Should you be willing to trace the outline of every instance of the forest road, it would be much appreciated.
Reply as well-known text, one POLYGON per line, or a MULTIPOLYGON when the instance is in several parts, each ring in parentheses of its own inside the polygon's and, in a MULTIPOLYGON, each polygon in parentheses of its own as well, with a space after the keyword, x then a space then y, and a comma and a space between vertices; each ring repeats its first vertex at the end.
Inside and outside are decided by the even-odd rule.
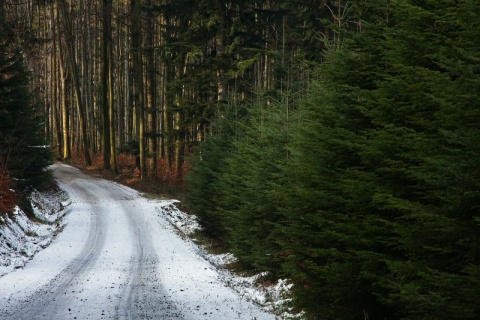
POLYGON ((112 182, 91 177, 72 167, 58 164, 53 166, 54 174, 61 188, 69 194, 71 202, 65 221, 65 228, 47 248, 39 252, 24 268, 16 270, 0 278, 0 319, 186 319, 274 319, 273 315, 265 312, 252 303, 243 299, 220 281, 216 270, 199 256, 192 244, 178 236, 168 223, 155 214, 158 203, 144 198, 136 191, 112 182))

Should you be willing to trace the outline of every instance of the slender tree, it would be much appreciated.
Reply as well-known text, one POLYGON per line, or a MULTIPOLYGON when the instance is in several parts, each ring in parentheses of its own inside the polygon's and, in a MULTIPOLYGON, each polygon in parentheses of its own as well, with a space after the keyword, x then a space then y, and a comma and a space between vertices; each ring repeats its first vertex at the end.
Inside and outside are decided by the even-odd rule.
POLYGON ((111 66, 109 50, 111 50, 111 24, 112 2, 108 0, 102 0, 103 13, 102 45, 102 76, 101 80, 102 86, 102 116, 103 124, 102 128, 103 168, 109 170, 111 169, 111 155, 110 151, 111 147, 110 145, 111 141, 110 110, 110 100, 112 97, 110 94, 110 80, 111 66))
POLYGON ((83 101, 82 93, 80 87, 80 77, 75 57, 75 52, 74 48, 72 26, 69 15, 66 8, 65 0, 61 0, 58 2, 61 15, 66 47, 69 69, 72 75, 72 80, 75 93, 77 109, 79 120, 80 131, 82 140, 84 161, 87 166, 91 166, 92 162, 90 156, 87 132, 87 128, 85 112, 85 107, 83 101))
POLYGON ((147 62, 146 69, 147 110, 148 150, 148 171, 152 176, 156 172, 158 152, 157 114, 156 83, 156 69, 154 47, 155 43, 155 16, 153 10, 151 10, 152 4, 152 0, 147 1, 146 24, 146 58, 147 62))
POLYGON ((105 151, 110 153, 110 167, 116 174, 118 171, 116 156, 116 145, 115 112, 114 85, 113 55, 112 36, 112 31, 111 18, 112 12, 113 2, 109 2, 110 7, 108 15, 109 25, 109 38, 107 44, 107 50, 108 72, 108 106, 109 128, 109 135, 110 141, 109 143, 110 149, 105 151))
POLYGON ((142 179, 146 176, 145 147, 145 129, 144 112, 145 106, 144 99, 143 66, 142 51, 143 53, 142 44, 141 11, 140 0, 131 0, 131 29, 133 64, 134 91, 136 123, 137 137, 139 145, 140 169, 140 176, 142 179))

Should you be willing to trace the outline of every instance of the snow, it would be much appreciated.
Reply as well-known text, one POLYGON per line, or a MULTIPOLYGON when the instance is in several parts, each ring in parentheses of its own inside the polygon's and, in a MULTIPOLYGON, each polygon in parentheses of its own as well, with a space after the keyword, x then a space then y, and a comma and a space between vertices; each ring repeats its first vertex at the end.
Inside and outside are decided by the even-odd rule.
MULTIPOLYGON (((281 279, 275 284, 267 287, 256 282, 268 273, 261 273, 249 277, 243 276, 233 273, 224 267, 236 261, 235 257, 232 253, 218 254, 212 254, 208 252, 208 248, 204 246, 197 246, 192 240, 188 240, 195 249, 197 254, 205 259, 215 268, 223 282, 248 300, 252 301, 259 305, 263 306, 264 309, 281 315, 281 318, 299 318, 303 314, 297 314, 289 313, 287 305, 291 300, 288 295, 293 285, 286 279, 281 279)), ((156 209, 157 213, 161 218, 165 219, 175 226, 182 235, 191 237, 196 231, 200 231, 202 228, 196 216, 187 214, 178 209, 179 200, 164 200, 158 201, 159 205, 156 209)))
POLYGON ((43 308, 43 317, 61 319, 75 315, 79 319, 112 318, 140 318, 140 312, 146 312, 149 318, 191 319, 270 319, 295 317, 285 312, 291 286, 287 280, 280 280, 277 284, 266 287, 255 283, 263 274, 245 278, 234 274, 222 267, 236 260, 232 254, 209 254, 206 248, 198 246, 188 237, 201 228, 195 216, 189 215, 178 209, 178 201, 147 199, 135 190, 113 182, 85 177, 78 169, 64 165, 54 165, 53 169, 64 172, 58 185, 65 191, 52 194, 33 192, 31 199, 35 215, 40 222, 33 222, 17 207, 13 219, 7 218, 0 226, 0 319, 12 319, 15 312, 25 317, 40 317, 35 307, 43 308), (150 311, 140 310, 151 305, 163 310, 150 311), (142 307, 137 305, 141 299, 142 307), (83 259, 84 255, 92 258, 83 259))
POLYGON ((17 268, 23 267, 36 253, 50 244, 54 237, 61 227, 61 223, 56 223, 66 212, 66 195, 62 191, 43 193, 33 192, 30 198, 35 217, 42 222, 34 222, 29 219, 24 212, 17 206, 13 213, 13 217, 5 216, 0 218, 0 276, 10 272, 17 268))

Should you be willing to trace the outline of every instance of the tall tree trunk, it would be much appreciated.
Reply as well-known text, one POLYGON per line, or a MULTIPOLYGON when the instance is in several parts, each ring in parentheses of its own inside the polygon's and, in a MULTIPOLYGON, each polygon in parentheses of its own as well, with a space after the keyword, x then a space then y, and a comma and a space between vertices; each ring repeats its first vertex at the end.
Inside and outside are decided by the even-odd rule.
POLYGON ((60 64, 61 73, 62 77, 61 86, 61 105, 62 115, 63 147, 63 159, 67 160, 71 158, 71 146, 70 123, 70 115, 68 103, 69 89, 69 74, 68 70, 63 70, 62 64, 60 64))
MULTIPOLYGON (((185 141, 185 131, 186 129, 184 123, 185 113, 182 109, 181 101, 185 96, 185 84, 182 84, 181 88, 175 90, 174 95, 175 95, 174 102, 175 107, 174 120, 175 127, 174 154, 174 169, 176 176, 176 178, 180 180, 182 173, 181 169, 183 164, 185 141)), ((188 61, 188 56, 182 53, 181 55, 183 59, 178 59, 176 70, 176 80, 179 81, 186 76, 188 61)), ((182 25, 183 23, 182 19, 180 19, 179 25, 182 25)))
POLYGON ((108 67, 108 102, 109 100, 108 108, 109 124, 110 150, 105 151, 110 153, 110 166, 112 170, 116 173, 118 173, 116 158, 115 128, 114 91, 113 66, 113 56, 112 37, 113 35, 111 21, 112 20, 113 2, 112 0, 104 0, 109 2, 107 21, 108 23, 107 55, 108 67))
POLYGON ((59 87, 60 79, 59 75, 58 66, 62 63, 58 63, 58 59, 57 46, 60 44, 57 41, 57 30, 55 20, 55 9, 53 5, 50 7, 51 23, 51 39, 52 37, 51 56, 52 61, 51 64, 51 79, 52 83, 50 92, 52 104, 52 121, 53 119, 52 126, 53 124, 56 139, 55 140, 58 147, 58 157, 63 158, 63 146, 59 112, 61 111, 59 101, 61 96, 59 93, 59 87))
POLYGON ((102 106, 102 136, 103 168, 109 170, 111 169, 110 158, 110 128, 109 101, 109 56, 108 52, 110 39, 111 36, 110 31, 111 10, 112 6, 111 0, 102 0, 103 23, 102 30, 103 30, 102 37, 102 76, 101 80, 102 86, 102 98, 101 102, 102 106))
POLYGON ((75 59, 72 35, 71 25, 69 16, 66 9, 65 0, 61 0, 57 2, 60 4, 60 12, 61 12, 64 30, 67 53, 67 58, 72 77, 72 82, 74 87, 76 98, 77 111, 79 119, 80 131, 81 136, 83 145, 83 150, 85 165, 90 166, 92 163, 89 152, 88 141, 85 117, 85 109, 83 104, 81 91, 80 88, 80 79, 77 65, 75 59))
MULTIPOLYGON (((89 145, 90 149, 94 154, 97 153, 98 147, 99 146, 96 128, 97 124, 95 112, 95 103, 96 97, 94 85, 96 83, 94 69, 95 62, 94 61, 95 52, 93 48, 98 41, 93 32, 100 28, 92 27, 92 18, 96 18, 95 11, 97 7, 97 1, 83 1, 83 6, 86 8, 83 9, 84 15, 82 26, 86 27, 77 28, 81 31, 82 45, 83 49, 81 52, 82 60, 83 80, 82 87, 84 98, 83 102, 86 108, 88 137, 90 142, 89 145)), ((95 26, 95 22, 93 22, 93 26, 95 26)))
POLYGON ((182 177, 182 169, 184 154, 184 148, 185 144, 184 142, 185 132, 185 128, 183 124, 184 122, 184 114, 181 108, 179 100, 179 96, 177 96, 175 103, 177 111, 175 111, 175 128, 176 134, 175 134, 174 157, 174 167, 176 178, 179 179, 182 177))
MULTIPOLYGON (((59 96, 61 99, 61 113, 62 131, 63 135, 62 140, 63 144, 62 149, 63 153, 62 157, 65 161, 71 158, 71 145, 70 122, 70 114, 68 105, 69 87, 69 71, 64 68, 64 64, 65 59, 61 45, 60 31, 58 34, 58 47, 54 49, 56 52, 58 48, 58 54, 60 55, 59 72, 60 88, 59 92, 59 96)), ((60 21, 58 5, 55 2, 56 10, 56 19, 58 25, 60 21)))
MULTIPOLYGON (((156 120, 157 122, 156 97, 156 80, 155 75, 154 44, 154 19, 152 11, 149 11, 147 15, 146 35, 148 48, 147 55, 147 104, 148 108, 147 119, 149 135, 148 136, 148 148, 149 152, 148 169, 151 174, 154 175, 157 165, 157 153, 158 149, 156 120)), ((150 8, 152 1, 148 0, 147 4, 150 8)))
POLYGON ((131 31, 133 54, 134 91, 136 114, 136 119, 138 126, 138 131, 140 166, 140 177, 142 180, 145 176, 145 140, 144 135, 145 131, 144 124, 144 102, 143 79, 142 45, 141 40, 142 39, 141 32, 141 15, 140 0, 131 0, 131 14, 132 18, 131 31))
POLYGON ((218 27, 215 38, 216 42, 216 54, 218 63, 217 72, 217 101, 220 102, 225 101, 226 87, 226 83, 227 83, 223 66, 223 62, 225 50, 226 42, 225 36, 226 32, 225 7, 225 2, 222 0, 216 0, 215 17, 218 27))
MULTIPOLYGON (((50 59, 45 59, 43 68, 42 72, 44 76, 43 87, 44 85, 44 95, 43 97, 45 114, 44 115, 45 123, 44 127, 45 133, 45 140, 53 144, 54 140, 53 121, 53 106, 52 95, 48 94, 53 83, 52 75, 50 71, 52 70, 51 66, 53 61, 53 54, 50 54, 50 59)), ((40 28, 43 25, 42 33, 38 37, 45 39, 50 36, 48 28, 47 17, 47 8, 43 7, 43 21, 40 19, 41 15, 38 15, 38 24, 40 28)), ((48 57, 48 43, 45 41, 43 45, 42 52, 44 56, 48 57)), ((37 9, 39 12, 42 11, 39 4, 37 2, 37 9)))
POLYGON ((169 170, 172 166, 172 118, 171 105, 173 105, 174 99, 170 89, 167 89, 167 85, 169 82, 174 80, 174 71, 173 73, 174 66, 164 63, 164 81, 165 85, 164 89, 163 118, 162 116, 163 124, 163 152, 166 166, 169 170))

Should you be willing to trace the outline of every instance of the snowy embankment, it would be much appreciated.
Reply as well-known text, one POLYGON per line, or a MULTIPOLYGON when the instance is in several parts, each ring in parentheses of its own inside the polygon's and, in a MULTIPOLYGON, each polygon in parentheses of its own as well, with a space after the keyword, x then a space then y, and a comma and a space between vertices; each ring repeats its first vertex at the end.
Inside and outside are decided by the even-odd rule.
POLYGON ((17 268, 23 267, 37 252, 49 245, 55 236, 62 228, 61 218, 67 213, 67 196, 63 191, 57 190, 46 192, 33 192, 29 199, 32 206, 35 217, 37 221, 32 221, 17 205, 11 217, 5 216, 0 217, 0 277, 8 273, 17 268))
MULTIPOLYGON (((227 265, 236 261, 235 257, 232 253, 222 254, 211 254, 206 247, 198 246, 192 242, 192 245, 196 248, 196 252, 216 268, 222 278, 223 282, 248 299, 260 305, 267 310, 276 314, 280 314, 282 318, 287 318, 292 319, 301 317, 301 314, 289 314, 287 305, 291 300, 288 296, 292 285, 285 279, 281 279, 274 285, 266 286, 256 281, 267 274, 263 273, 248 277, 245 277, 231 272, 225 268, 227 265)), ((175 226, 182 235, 187 236, 192 236, 196 231, 200 231, 202 228, 198 221, 196 216, 187 214, 177 208, 178 200, 165 200, 160 202, 161 205, 156 209, 157 213, 161 218, 165 219, 175 226)))

